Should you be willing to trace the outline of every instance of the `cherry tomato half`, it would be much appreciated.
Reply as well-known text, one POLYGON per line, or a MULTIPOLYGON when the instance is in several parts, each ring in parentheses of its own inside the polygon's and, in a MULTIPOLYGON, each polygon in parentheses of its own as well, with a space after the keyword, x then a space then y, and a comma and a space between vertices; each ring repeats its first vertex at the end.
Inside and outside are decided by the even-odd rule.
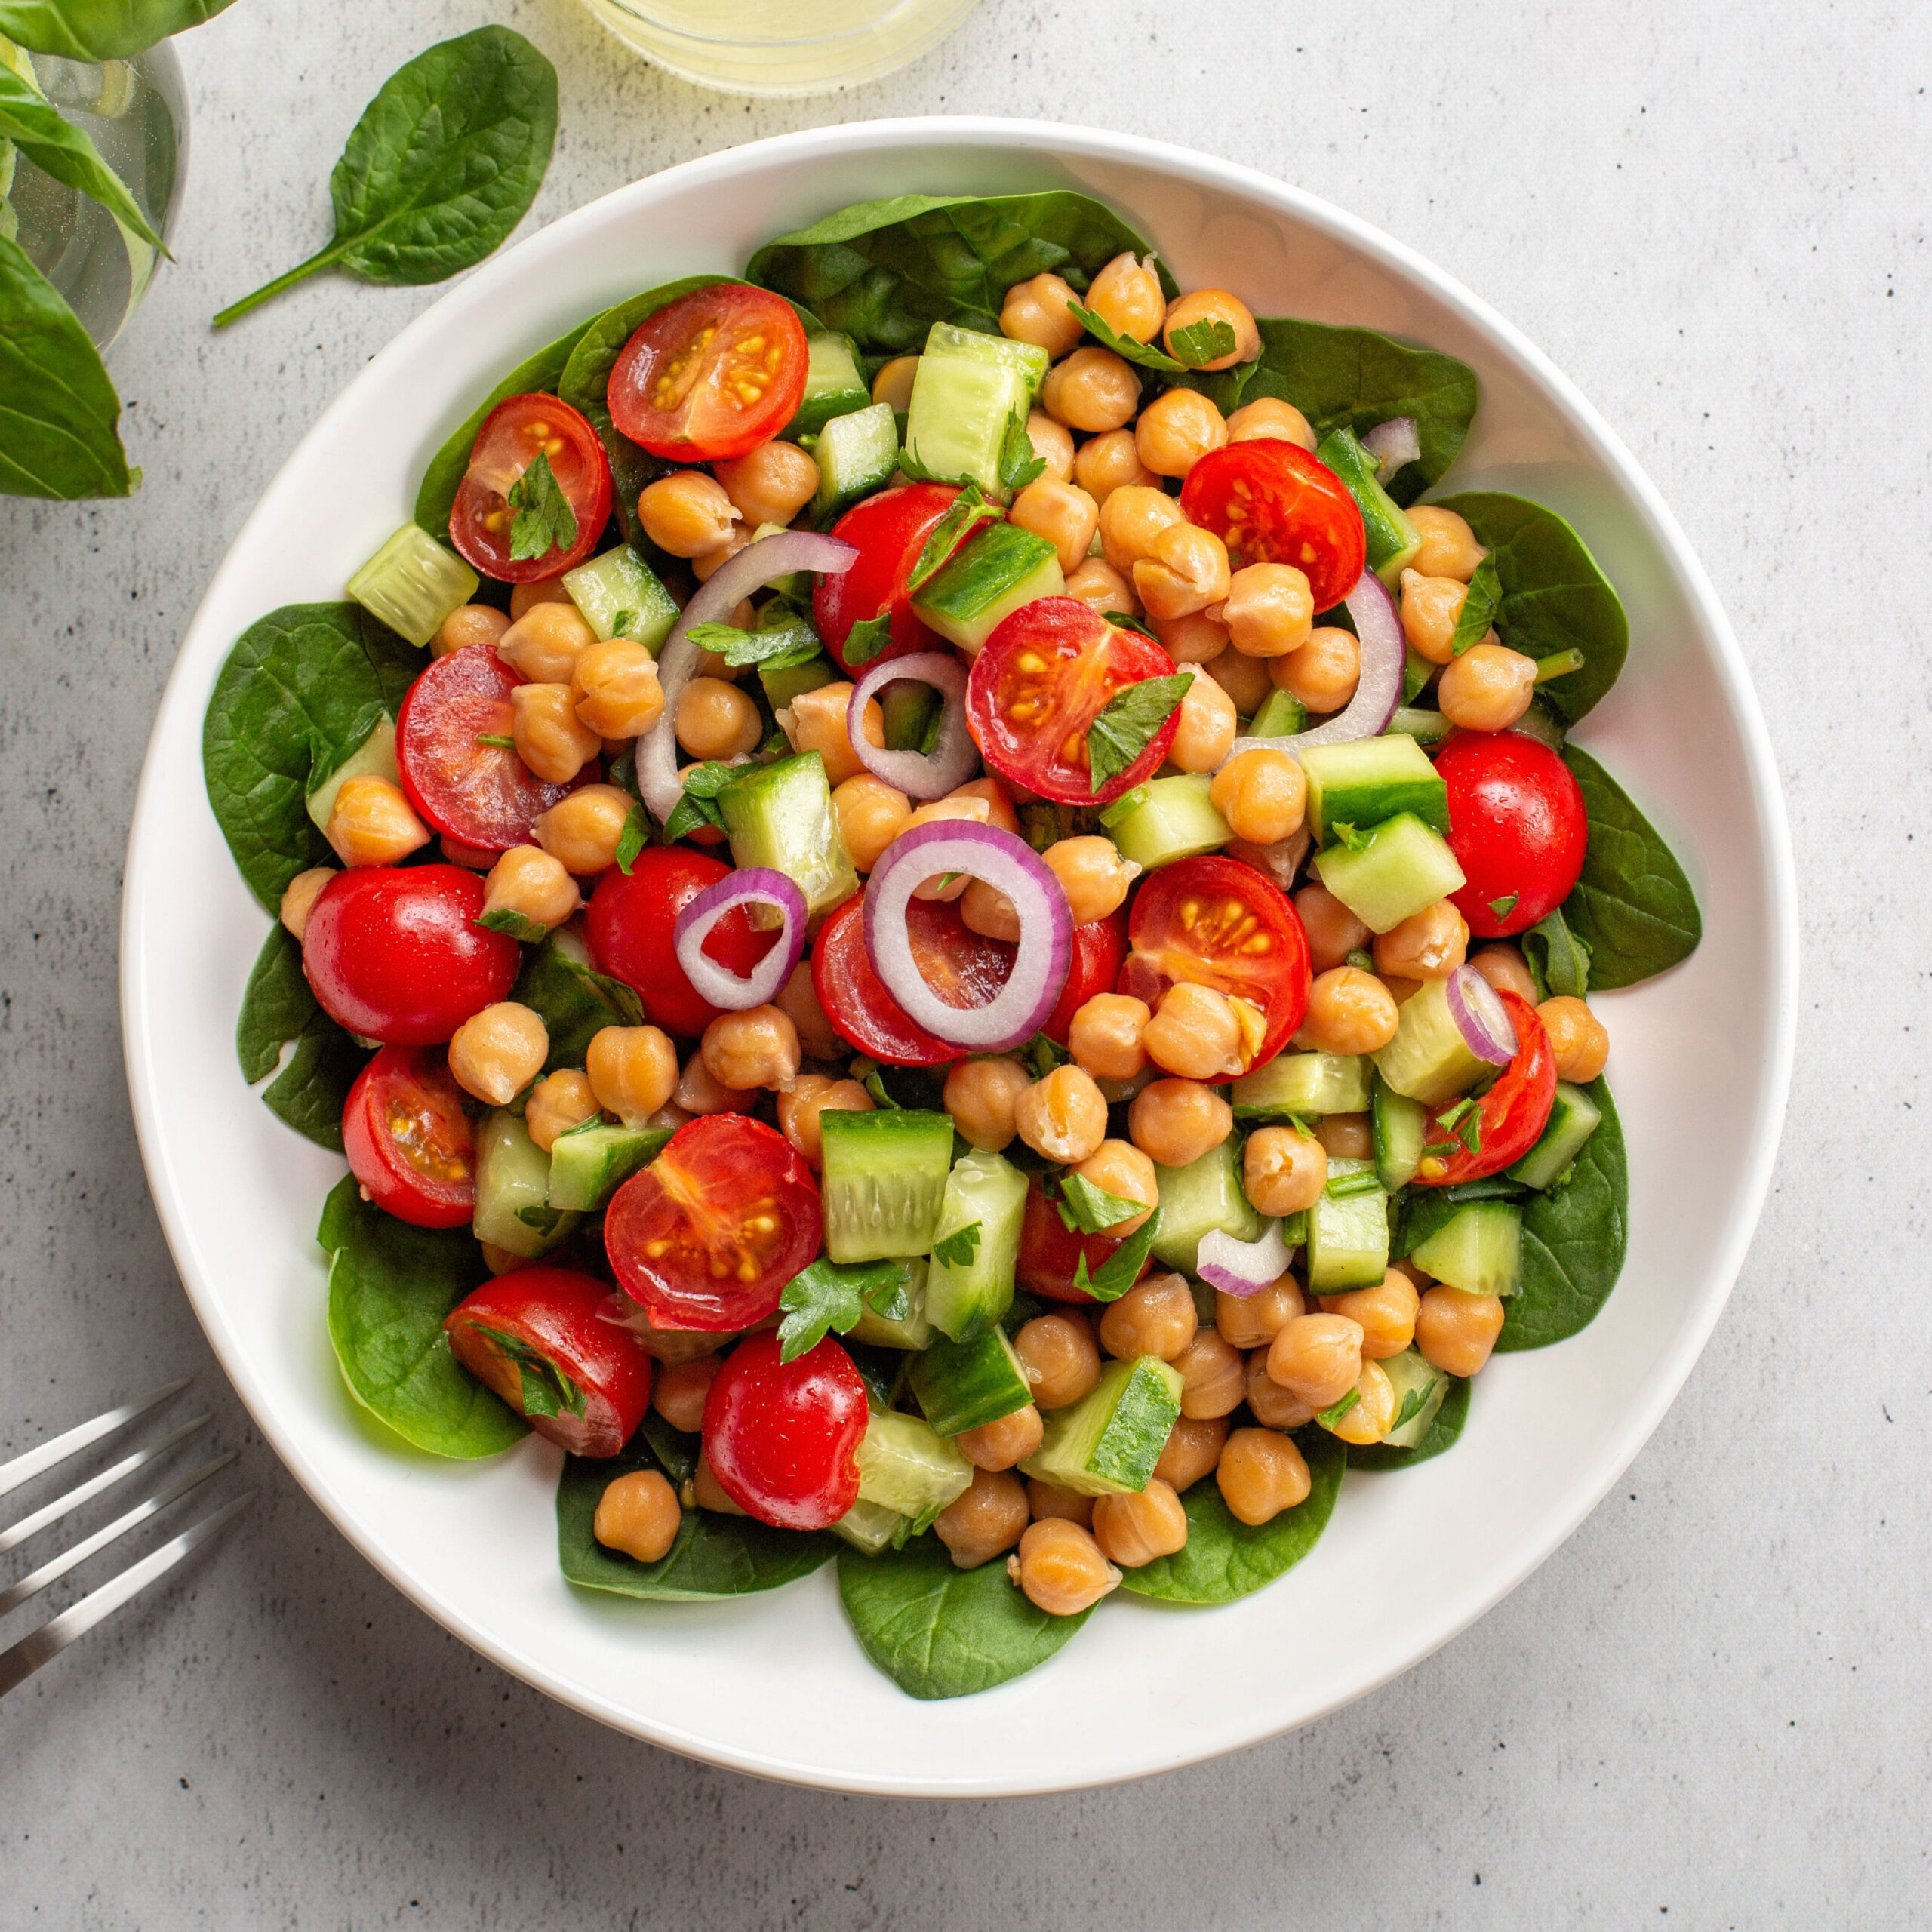
MULTIPOLYGON (((593 964, 598 971, 631 986, 638 994, 648 1018, 668 1032, 689 1038, 700 1035, 721 1011, 697 994, 677 959, 672 934, 677 915, 698 894, 729 875, 730 866, 695 852, 672 847, 647 848, 638 855, 628 877, 616 869, 603 876, 591 899, 584 928, 593 964)), ((725 915, 713 928, 703 947, 706 955, 741 976, 747 974, 777 941, 777 934, 755 928, 748 911, 740 907, 725 915)))
POLYGON ((819 1190, 803 1158, 775 1130, 741 1115, 723 1113, 698 1118, 679 1128, 656 1158, 623 1183, 608 1206, 603 1227, 606 1252, 620 1284, 660 1327, 724 1333, 749 1328, 775 1311, 785 1286, 814 1260, 821 1244, 822 1211, 819 1190))
POLYGON ((844 658, 844 647, 854 623, 891 612, 890 640, 876 656, 890 658, 937 647, 934 635, 912 611, 906 586, 931 535, 960 494, 955 487, 917 483, 884 491, 858 503, 833 525, 831 534, 857 547, 860 554, 848 571, 820 577, 813 592, 814 623, 827 649, 847 675, 854 675, 875 660, 855 665, 844 658))
POLYGON ((1284 894, 1254 868, 1218 854, 1182 860, 1159 868, 1141 884, 1132 909, 1129 931, 1131 949, 1118 980, 1118 990, 1155 1006, 1169 985, 1180 981, 1201 984, 1246 1001, 1261 1014, 1262 1035, 1246 1063, 1251 1068, 1273 1058, 1298 1029, 1305 1015, 1311 978, 1307 937, 1298 912, 1284 894))
POLYGON ((490 413, 473 445, 466 472, 455 497, 450 521, 450 539, 460 555, 477 571, 497 580, 519 583, 559 574, 585 560, 601 537, 609 518, 613 488, 607 454, 596 430, 580 412, 553 395, 532 394, 509 398, 490 413), (511 496, 539 453, 545 457, 576 527, 566 543, 550 542, 536 555, 517 556, 514 531, 520 508, 511 496))
POLYGON ((519 970, 521 950, 515 940, 473 924, 484 909, 485 881, 475 874, 446 863, 402 868, 366 868, 340 872, 326 885, 312 906, 302 945, 304 974, 324 1011, 349 1031, 390 1046, 429 1045, 445 1042, 473 1014, 507 997, 519 970))
POLYGON ((1124 909, 1074 928, 1072 955, 1067 980, 1060 1000, 1041 1028, 1048 1037, 1063 1048, 1067 1045, 1072 1019, 1081 1007, 1095 995, 1113 990, 1128 951, 1128 917, 1124 909))
POLYGON ((808 339, 795 312, 782 297, 761 288, 721 281, 676 298, 646 319, 629 340, 612 369, 606 393, 612 420, 620 432, 660 457, 688 463, 721 460, 744 455, 778 434, 795 414, 804 394, 808 361, 808 339))
POLYGON ((1262 561, 1293 565, 1306 574, 1318 613, 1339 604, 1354 588, 1366 565, 1366 537, 1361 511, 1340 478, 1313 455, 1283 438, 1263 438, 1226 446, 1201 458, 1189 471, 1181 494, 1181 507, 1188 520, 1223 537, 1235 569, 1262 561))
POLYGON ((1552 1112, 1557 1082, 1556 1059, 1546 1029, 1533 1007, 1514 992, 1500 989, 1500 995, 1516 1029, 1518 1048, 1515 1057, 1481 1100, 1478 1134, 1471 1134, 1466 1121, 1458 1123, 1461 1131, 1443 1124, 1441 1109, 1432 1118, 1425 1139, 1425 1149, 1449 1144, 1454 1152, 1427 1154, 1415 1177, 1419 1185, 1447 1186, 1493 1175, 1522 1158, 1540 1138, 1552 1112))
POLYGON ((568 785, 551 784, 537 777, 510 744, 484 742, 510 738, 514 719, 510 692, 525 681, 486 644, 475 644, 432 662, 416 679, 403 700, 398 721, 396 752, 401 786, 411 804, 427 824, 462 844, 494 854, 532 841, 534 821, 570 790, 598 775, 594 762, 568 785))
POLYGON ((570 1454, 593 1458, 615 1456, 642 1422, 653 1379, 651 1359, 632 1334, 598 1318, 597 1311, 608 1292, 602 1281, 582 1272, 542 1266, 513 1271, 487 1284, 466 1298, 445 1321, 451 1348, 458 1361, 528 1421, 534 1430, 570 1454))
POLYGON ((342 1125, 346 1158, 368 1198, 386 1212, 414 1226, 430 1228, 466 1226, 473 1217, 475 1195, 473 1133, 464 1097, 441 1054, 421 1047, 386 1046, 380 1051, 359 1074, 347 1097, 342 1125))
POLYGON ((866 1430, 869 1414, 864 1381, 845 1350, 829 1336, 789 1364, 781 1361, 778 1338, 768 1334, 751 1337, 732 1352, 712 1383, 704 1411, 702 1439, 705 1457, 725 1494, 755 1518, 776 1527, 806 1531, 826 1528, 845 1514, 857 1500, 860 1478, 855 1452, 866 1430))
POLYGON ((1085 1257, 1087 1278, 1091 1280, 1123 1244, 1121 1240, 1102 1235, 1081 1235, 1067 1229, 1056 1206, 1047 1199, 1037 1179, 1029 1186, 1015 1276, 1023 1286, 1052 1300, 1075 1304, 1092 1304, 1095 1297, 1074 1284, 1080 1257, 1085 1257))
POLYGON ((1512 936, 1537 923, 1561 904, 1577 883, 1586 857, 1589 835, 1587 811, 1575 777, 1555 752, 1524 734, 1458 732, 1452 735, 1436 758, 1436 769, 1447 783, 1451 845, 1467 881, 1452 897, 1475 936, 1487 938, 1512 936))
POLYGON ((1059 597, 1039 599, 1014 611, 994 630, 973 663, 966 699, 969 728, 989 767, 1002 777, 1045 798, 1077 805, 1108 804, 1154 774, 1166 755, 1180 726, 1178 709, 1170 715, 1131 765, 1094 789, 1087 733, 1100 712, 1128 685, 1174 674, 1177 666, 1161 646, 1135 632, 1117 626, 1077 598, 1059 597))

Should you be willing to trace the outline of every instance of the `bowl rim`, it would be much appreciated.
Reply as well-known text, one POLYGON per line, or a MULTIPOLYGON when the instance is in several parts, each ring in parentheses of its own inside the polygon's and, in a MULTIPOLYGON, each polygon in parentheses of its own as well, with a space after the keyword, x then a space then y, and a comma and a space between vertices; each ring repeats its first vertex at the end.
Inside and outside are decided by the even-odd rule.
POLYGON ((926 144, 1078 158, 1151 171, 1268 204, 1421 288, 1516 364, 1565 417, 1638 514, 1647 535, 1676 572, 1738 731, 1752 814, 1763 844, 1767 887, 1768 1075, 1740 1169, 1741 1178, 1697 1308, 1628 1408, 1588 1481, 1463 1599, 1443 1607, 1403 1654, 1351 1678, 1346 1688, 1282 1724, 1269 1718, 1245 1732, 1153 1751, 1106 1774, 960 1779, 860 1777, 737 1748, 615 1709, 560 1678, 543 1660, 488 1633, 456 1604, 389 1558, 281 1422, 211 1287, 189 1263, 195 1247, 162 1129, 158 1091, 149 1077, 146 1018, 139 994, 145 946, 134 882, 148 861, 143 831, 156 820, 158 747, 176 713, 192 706, 198 738, 201 675, 184 649, 170 675, 143 761, 124 870, 120 983, 124 1051, 139 1146, 163 1235, 209 1344, 263 1435, 337 1530, 392 1584, 443 1627, 513 1675, 583 1715, 685 1755, 785 1783, 865 1795, 948 1798, 1020 1795, 1087 1789, 1185 1767, 1300 1727, 1361 1698, 1425 1660, 1512 1592, 1590 1515, 1656 1429, 1701 1354, 1734 1286, 1767 1198, 1791 1084, 1796 1036, 1798 940, 1795 859, 1771 741, 1737 642, 1706 572, 1660 494, 1617 433, 1571 381, 1515 325, 1419 253, 1324 199, 1251 168, 1176 144, 1086 126, 1006 117, 931 115, 848 122, 766 137, 683 162, 609 192, 524 238, 441 296, 367 361, 291 450, 236 534, 183 635, 191 635, 267 518, 282 476, 332 429, 364 385, 380 386, 448 309, 546 252, 672 189, 685 191, 776 165, 813 164, 834 154, 926 144))

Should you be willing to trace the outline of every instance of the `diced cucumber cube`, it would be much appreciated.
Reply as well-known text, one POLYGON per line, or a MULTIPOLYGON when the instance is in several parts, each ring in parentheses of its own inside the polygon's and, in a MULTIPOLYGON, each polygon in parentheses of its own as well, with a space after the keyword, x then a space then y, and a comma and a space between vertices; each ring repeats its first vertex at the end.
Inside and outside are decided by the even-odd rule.
POLYGON ((1411 813, 1445 836, 1449 829, 1446 783, 1414 737, 1401 734, 1367 738, 1315 747, 1299 755, 1306 780, 1307 819, 1318 843, 1331 840, 1334 826, 1348 825, 1362 832, 1403 813, 1411 813))
POLYGON ((832 1532, 864 1554, 875 1556, 891 1546, 900 1533, 909 1526, 909 1520, 897 1511, 861 1498, 855 1501, 845 1515, 830 1525, 832 1532))
MULTIPOLYGON (((1457 891, 1466 882, 1465 875, 1444 838, 1417 816, 1406 811, 1386 820, 1364 835, 1355 845, 1331 844, 1315 860, 1315 869, 1324 886, 1377 934, 1386 933, 1414 914, 1457 891)), ((1400 744, 1398 739, 1370 741, 1400 744)))
POLYGON ((1558 1082, 1551 1112, 1541 1135, 1529 1152, 1507 1171, 1509 1177, 1540 1190, 1549 1189, 1571 1166, 1601 1121, 1601 1110, 1586 1090, 1571 1082, 1558 1082))
MULTIPOLYGON (((826 1252, 837 1263, 925 1255, 931 1244, 950 1166, 953 1129, 949 1115, 912 1110, 890 1109, 870 1112, 827 1112, 820 1117, 823 1165, 822 1189, 826 1252)), ((931 1284, 928 1279, 928 1313, 931 1312, 931 1284)))
POLYGON ((1317 458, 1339 477, 1361 509, 1366 536, 1367 562, 1385 586, 1392 588, 1421 547, 1420 534, 1383 488, 1378 477, 1380 463, 1346 425, 1332 432, 1318 444, 1317 458))
POLYGON ((809 337, 808 371, 804 394, 798 412, 781 434, 784 439, 792 441, 820 432, 831 420, 868 408, 872 400, 850 337, 835 332, 823 332, 809 337))
POLYGON ((1449 1007, 1447 979, 1429 979, 1400 1007, 1397 1032, 1392 1041, 1371 1056, 1383 1081, 1397 1092, 1432 1109, 1456 1097, 1494 1069, 1469 1049, 1449 1007))
POLYGON ((561 580, 565 592, 599 640, 606 641, 618 635, 619 619, 624 620, 622 635, 642 645, 655 656, 680 616, 679 607, 653 571, 628 545, 621 545, 566 572, 561 580))
POLYGON ((1307 709, 1289 692, 1278 688, 1271 690, 1251 719, 1244 735, 1257 737, 1275 737, 1298 734, 1307 728, 1307 709))
POLYGON ((1441 743, 1448 737, 1454 727, 1441 712, 1411 708, 1405 705, 1397 708, 1386 729, 1386 734, 1402 734, 1412 738, 1424 747, 1441 743))
POLYGON ((915 1520, 942 1512, 971 1484, 972 1466, 961 1452, 920 1418, 899 1413, 875 1411, 854 1457, 860 1472, 859 1500, 876 1504, 915 1520))
POLYGON ((1032 1386, 1004 1331, 995 1324, 964 1343, 941 1337, 916 1358, 911 1367, 910 1384, 928 1423, 941 1436, 949 1438, 983 1426, 1029 1406, 1033 1401, 1032 1386))
POLYGON ((416 646, 427 646, 452 612, 469 601, 479 586, 481 578, 460 558, 413 522, 401 527, 348 581, 347 594, 386 625, 416 646))
POLYGON ((967 329, 943 321, 931 325, 924 352, 924 358, 959 358, 1006 368, 1024 386, 1026 403, 1030 407, 1044 381, 1050 363, 1047 350, 1035 345, 999 335, 967 329))
POLYGON ((926 1309, 934 1327, 961 1343, 1000 1321, 1012 1303, 1017 1262, 1028 1191, 1026 1174, 995 1152, 974 1149, 954 1163, 945 1183, 943 1201, 931 1244, 936 1250, 928 1272, 926 1309), (968 1232, 977 1227, 977 1240, 968 1232))
POLYGON ((1374 1081, 1371 1107, 1371 1122, 1377 1175, 1385 1190, 1392 1195, 1413 1180, 1420 1166, 1427 1131, 1429 1111, 1421 1103, 1395 1091, 1378 1074, 1374 1081))
POLYGON ((1131 792, 1109 809, 1106 830, 1124 857, 1149 871, 1181 858, 1216 851, 1233 838, 1232 831, 1211 801, 1211 775, 1201 772, 1157 778, 1131 792))
POLYGON ((827 527, 852 503, 886 486, 898 465, 899 444, 897 421, 889 406, 881 403, 836 417, 824 425, 813 452, 820 472, 820 485, 811 506, 814 521, 821 528, 827 527))
POLYGON ((1026 378, 1009 363, 992 359, 927 353, 920 357, 908 413, 905 439, 906 454, 921 475, 957 483, 976 482, 989 499, 1004 502, 1006 496, 1000 469, 1007 437, 1015 421, 1024 424, 1032 395, 1026 378))
POLYGON ((798 885, 806 900, 808 915, 814 917, 841 903, 857 889, 858 878, 840 835, 822 757, 814 751, 746 768, 744 774, 726 784, 717 795, 735 863, 739 867, 767 866, 783 872, 798 885))
POLYGON ((1209 1233, 1221 1230, 1241 1242, 1258 1240, 1267 1223, 1248 1203, 1241 1186, 1238 1137, 1231 1135, 1219 1146, 1183 1168, 1155 1167, 1159 1194, 1160 1226, 1151 1251, 1170 1268, 1195 1273, 1200 1241, 1209 1233))
POLYGON ((1040 598, 1063 595, 1065 583, 1054 546, 1038 535, 1003 520, 984 524, 919 589, 912 600, 915 612, 929 627, 971 656, 976 655, 994 629, 1012 612, 1040 598))
POLYGON ((560 1135, 551 1147, 548 1195, 549 1204, 555 1208, 592 1212, 604 1208, 622 1183, 654 1158, 672 1136, 669 1128, 632 1128, 594 1121, 560 1135))
MULTIPOLYGON (((1306 1250, 1307 1284, 1311 1294, 1334 1294, 1381 1283, 1387 1271, 1390 1244, 1387 1196, 1378 1185, 1367 1191, 1337 1198, 1325 1189, 1310 1208, 1306 1250)), ((1374 1176, 1374 1163, 1364 1159, 1331 1158, 1328 1171, 1330 1184, 1358 1175, 1374 1176)))
POLYGON ((552 1157, 535 1145, 522 1118, 500 1108, 488 1114, 476 1135, 475 1202, 472 1227, 477 1239, 522 1258, 537 1258, 553 1249, 571 1232, 581 1216, 552 1207, 549 1196, 552 1157))
POLYGON ((1090 1497, 1144 1491, 1180 1413, 1183 1377, 1172 1365, 1150 1355, 1112 1362, 1094 1389, 1078 1402, 1047 1415, 1041 1447, 1020 1465, 1024 1473, 1044 1482, 1090 1497))
POLYGON ((866 1306, 858 1324, 849 1332, 853 1341, 912 1352, 924 1349, 933 1342, 936 1332, 925 1312, 928 1265, 922 1259, 909 1258, 905 1262, 909 1272, 906 1288, 908 1312, 903 1321, 890 1321, 866 1306))
POLYGON ((312 771, 306 802, 308 814, 318 829, 325 832, 340 789, 351 777, 374 776, 400 786, 400 775, 395 752, 395 729, 387 715, 379 715, 361 743, 340 764, 325 774, 312 771))
POLYGON ((1309 1052, 1285 1052, 1233 1082, 1229 1097, 1236 1121, 1246 1125, 1281 1121, 1291 1115, 1314 1116, 1364 1112, 1369 1107, 1371 1064, 1366 1057, 1309 1052))
MULTIPOLYGON (((761 665, 758 674, 765 694, 774 712, 789 707, 798 696, 838 680, 838 675, 828 659, 820 656, 801 664, 784 666, 774 669, 761 665)), ((888 690, 901 688, 895 685, 888 690)))
POLYGON ((1411 1260, 1437 1281, 1468 1292, 1496 1296, 1515 1294, 1521 1279, 1522 1210, 1518 1202, 1491 1198, 1469 1202, 1410 1254, 1411 1260))
POLYGON ((1417 1448, 1426 1438, 1449 1390, 1451 1379, 1412 1348, 1398 1355, 1383 1360, 1380 1365, 1391 1383, 1395 1398, 1394 1421, 1380 1439, 1385 1444, 1399 1448, 1417 1448))

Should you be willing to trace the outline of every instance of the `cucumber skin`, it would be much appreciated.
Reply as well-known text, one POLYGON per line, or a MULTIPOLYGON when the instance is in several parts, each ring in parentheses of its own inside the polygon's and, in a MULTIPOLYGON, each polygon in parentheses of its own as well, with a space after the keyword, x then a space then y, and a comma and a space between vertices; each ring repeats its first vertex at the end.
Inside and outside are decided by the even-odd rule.
POLYGON ((1581 1087, 1559 1081, 1549 1118, 1533 1148, 1506 1171, 1508 1177, 1546 1192, 1575 1160, 1602 1121, 1602 1112, 1581 1087))
POLYGON ((1096 1496, 1143 1491, 1180 1411, 1181 1373, 1152 1355, 1110 1364, 1094 1388, 1078 1403, 1048 1415, 1041 1447, 1020 1466, 1026 1475, 1081 1494, 1096 1496))
POLYGON ((1374 1081, 1371 1111, 1377 1174, 1385 1190, 1392 1195, 1413 1180, 1419 1168, 1427 1131, 1428 1109, 1419 1101, 1398 1093, 1377 1074, 1374 1081))
POLYGON ((1472 1201, 1409 1254, 1419 1269, 1447 1286, 1470 1293, 1507 1297, 1515 1293, 1521 1284, 1523 1208, 1518 1202, 1500 1199, 1472 1201))
POLYGON ((1358 851, 1332 844, 1318 855, 1315 868, 1323 884, 1377 934, 1388 932, 1415 913, 1460 890, 1467 880, 1445 839, 1412 813, 1401 813, 1384 821, 1367 835, 1367 843, 1358 851))
POLYGON ((1011 1306, 1027 1195, 1027 1180, 1019 1170, 997 1154, 976 1149, 955 1162, 947 1179, 933 1241, 978 1221, 981 1238, 970 1262, 961 1268, 934 1259, 927 1279, 926 1315, 934 1327, 955 1342, 966 1342, 983 1329, 998 1324, 1011 1306))
POLYGON ((880 1112, 826 1112, 821 1121, 823 1165, 822 1183, 826 1254, 841 1265, 872 1260, 918 1257, 928 1253, 939 1218, 951 1154, 952 1126, 949 1115, 894 1109, 880 1112), (903 1192, 903 1201, 888 1203, 879 1198, 882 1172, 903 1192))
POLYGON ((940 1337, 914 1360, 909 1373, 912 1391, 933 1429, 943 1438, 950 1438, 992 1423, 1031 1404, 1032 1388, 1004 1332, 995 1324, 964 1343, 940 1337))

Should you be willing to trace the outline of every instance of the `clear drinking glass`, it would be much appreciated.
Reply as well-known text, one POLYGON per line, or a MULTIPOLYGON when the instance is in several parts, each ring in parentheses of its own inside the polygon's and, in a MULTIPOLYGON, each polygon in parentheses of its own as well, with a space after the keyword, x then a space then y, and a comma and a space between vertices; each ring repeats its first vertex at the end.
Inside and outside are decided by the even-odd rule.
POLYGON ((594 15, 626 43, 673 73, 694 82, 728 91, 760 95, 800 95, 824 92, 890 72, 936 45, 959 25, 978 0, 583 0, 594 15))
MULTIPOLYGON (((171 46, 165 42, 134 59, 94 64, 43 54, 11 56, 15 61, 29 58, 36 83, 65 118, 87 133, 158 233, 167 237, 186 174, 188 115, 182 68, 171 46)), ((123 232, 101 205, 53 178, 25 157, 15 155, 10 188, 0 161, 0 232, 12 232, 25 253, 66 299, 97 346, 105 349, 123 328, 147 289, 158 258, 151 247, 123 232)))

